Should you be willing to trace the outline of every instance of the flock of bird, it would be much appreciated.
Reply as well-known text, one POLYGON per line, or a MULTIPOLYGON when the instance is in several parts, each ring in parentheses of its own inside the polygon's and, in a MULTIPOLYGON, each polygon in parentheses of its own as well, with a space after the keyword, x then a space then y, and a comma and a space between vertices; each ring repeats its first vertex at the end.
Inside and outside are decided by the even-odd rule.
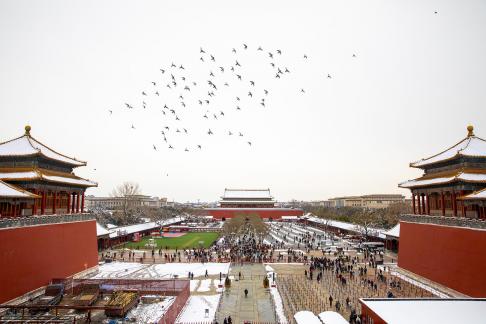
MULTIPOLYGON (((196 73, 191 73, 190 69, 184 64, 173 62, 165 67, 160 68, 158 72, 159 78, 148 83, 146 88, 140 91, 140 98, 136 103, 125 102, 122 109, 133 110, 158 109, 162 115, 162 123, 160 131, 160 138, 161 142, 152 144, 152 149, 156 151, 165 146, 169 150, 182 150, 186 152, 201 150, 205 147, 205 139, 200 132, 193 131, 185 123, 184 115, 188 113, 199 114, 202 121, 216 121, 224 125, 224 120, 228 115, 241 113, 245 110, 257 107, 263 109, 267 108, 269 99, 272 95, 268 82, 271 78, 276 82, 289 76, 293 73, 292 68, 284 64, 284 54, 281 49, 265 50, 260 46, 251 48, 248 44, 243 44, 238 48, 233 48, 225 54, 232 56, 220 60, 212 53, 201 47, 198 52, 199 70, 208 71, 205 78, 195 78, 196 73), (251 76, 244 67, 256 62, 247 58, 245 54, 255 50, 258 59, 263 60, 258 62, 267 66, 266 83, 251 76), (217 98, 222 96, 229 96, 233 104, 225 109, 218 108, 217 98), (181 135, 191 138, 189 145, 178 146, 177 138, 181 135)), ((216 131, 214 128, 208 127, 204 131, 204 136, 209 137, 217 135, 228 136, 239 139, 251 148, 253 141, 247 136, 243 130, 230 129, 216 131)), ((303 53, 300 59, 306 62, 309 57, 303 53)), ((135 123, 131 123, 131 130, 137 130, 135 123)), ((305 88, 300 88, 299 93, 306 94, 305 88)), ((332 79, 331 73, 323 76, 332 79)), ((113 115, 113 110, 109 109, 109 114, 113 115)), ((352 54, 352 58, 356 58, 356 54, 352 54)))

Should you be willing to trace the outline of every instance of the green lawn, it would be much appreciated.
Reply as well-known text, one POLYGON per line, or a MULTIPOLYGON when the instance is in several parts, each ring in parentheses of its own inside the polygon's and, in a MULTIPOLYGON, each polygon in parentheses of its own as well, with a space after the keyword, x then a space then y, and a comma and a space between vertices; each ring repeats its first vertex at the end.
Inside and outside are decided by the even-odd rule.
MULTIPOLYGON (((205 242, 201 245, 205 248, 208 248, 212 243, 218 239, 220 233, 210 232, 202 232, 198 233, 187 233, 186 235, 178 237, 168 238, 163 237, 159 238, 154 238, 157 245, 157 249, 161 248, 165 249, 166 245, 170 249, 176 249, 174 248, 182 249, 186 248, 200 247, 199 241, 205 242)), ((143 238, 140 242, 130 242, 126 243, 125 247, 128 248, 150 249, 152 248, 144 246, 148 243, 148 240, 152 237, 148 236, 143 238)))

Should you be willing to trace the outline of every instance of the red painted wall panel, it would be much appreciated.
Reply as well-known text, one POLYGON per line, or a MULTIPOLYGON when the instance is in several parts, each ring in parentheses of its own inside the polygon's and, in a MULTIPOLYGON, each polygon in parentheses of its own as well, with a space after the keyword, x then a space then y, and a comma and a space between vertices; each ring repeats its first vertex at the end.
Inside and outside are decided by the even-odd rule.
POLYGON ((398 260, 398 265, 403 268, 460 292, 473 297, 486 297, 486 277, 485 273, 486 265, 486 231, 454 227, 400 222, 400 244, 398 260))
POLYGON ((216 208, 212 209, 207 209, 203 210, 204 213, 218 219, 227 218, 231 218, 239 214, 258 214, 262 218, 266 218, 279 219, 283 216, 302 216, 304 212, 300 209, 281 209, 277 208, 259 209, 225 209, 223 208, 219 209, 216 208))
POLYGON ((49 283, 50 279, 67 277, 97 265, 97 254, 96 221, 91 221, 33 226, 20 228, 0 229, 0 303, 15 298, 49 283))

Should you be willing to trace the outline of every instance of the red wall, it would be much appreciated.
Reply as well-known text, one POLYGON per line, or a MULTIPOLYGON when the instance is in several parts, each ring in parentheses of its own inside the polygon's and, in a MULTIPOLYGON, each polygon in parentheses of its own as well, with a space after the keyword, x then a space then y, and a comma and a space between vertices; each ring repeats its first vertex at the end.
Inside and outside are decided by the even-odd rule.
POLYGON ((96 221, 91 221, 33 226, 0 230, 0 303, 20 296, 28 292, 48 284, 51 279, 67 277, 86 269, 97 265, 97 254, 96 221))
POLYGON ((400 244, 398 260, 398 266, 472 297, 486 297, 486 231, 428 224, 421 224, 400 222, 400 244))
POLYGON ((203 210, 204 213, 218 219, 227 218, 231 218, 236 215, 247 214, 258 214, 262 218, 266 218, 279 219, 283 216, 302 216, 304 212, 300 209, 273 208, 263 209, 265 208, 257 209, 227 209, 223 208, 219 209, 215 208, 213 209, 207 209, 203 210))

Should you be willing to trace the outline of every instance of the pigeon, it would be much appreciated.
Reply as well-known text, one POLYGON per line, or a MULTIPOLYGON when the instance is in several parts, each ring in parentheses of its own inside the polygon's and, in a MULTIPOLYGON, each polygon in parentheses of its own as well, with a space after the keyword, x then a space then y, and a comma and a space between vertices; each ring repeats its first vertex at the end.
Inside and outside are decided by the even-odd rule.
POLYGON ((210 55, 211 61, 215 62, 215 57, 212 55, 210 55))
POLYGON ((153 144, 153 149, 156 150, 157 150, 156 146, 154 145, 153 144))
POLYGON ((200 53, 206 53, 202 48, 201 46, 200 51, 200 53))
POLYGON ((245 44, 243 44, 244 49, 246 50, 248 46, 245 44))
POLYGON ((155 86, 156 86, 156 82, 151 81, 153 82, 151 83, 155 86))
POLYGON ((281 50, 277 49, 276 51, 280 56, 282 54, 281 50))
POLYGON ((113 113, 112 110, 108 110, 110 113, 110 115, 113 113))
POLYGON ((250 81, 250 84, 253 86, 255 86, 255 82, 254 81, 250 81))
POLYGON ((202 146, 201 145, 197 145, 198 148, 201 149, 202 149, 202 146))
POLYGON ((252 144, 250 141, 246 142, 249 144, 250 147, 252 144))
POLYGON ((213 133, 210 128, 208 132, 207 131, 208 135, 213 135, 213 133))

